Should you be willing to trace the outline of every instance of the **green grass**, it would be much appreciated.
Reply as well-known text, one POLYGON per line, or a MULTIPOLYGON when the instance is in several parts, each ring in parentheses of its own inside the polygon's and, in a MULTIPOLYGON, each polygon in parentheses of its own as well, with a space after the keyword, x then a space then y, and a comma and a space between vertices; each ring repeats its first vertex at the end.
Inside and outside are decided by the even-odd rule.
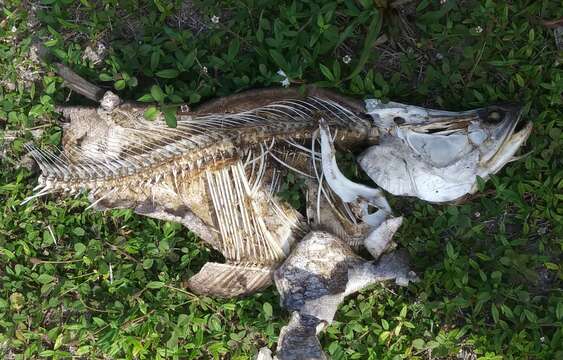
MULTIPOLYGON (((43 42, 57 58, 93 82, 118 92, 121 97, 152 102, 166 111, 181 103, 196 104, 206 99, 252 88, 279 86, 278 69, 283 69, 295 85, 316 83, 359 98, 371 96, 456 111, 500 102, 522 103, 525 118, 534 122, 534 132, 522 152, 528 155, 510 165, 482 187, 481 195, 462 205, 439 206, 408 199, 392 199, 392 206, 407 218, 396 238, 409 252, 422 281, 405 289, 377 286, 348 299, 338 311, 336 321, 320 339, 333 359, 454 359, 464 351, 481 359, 554 359, 563 357, 562 230, 562 198, 561 133, 563 76, 552 30, 542 25, 542 20, 561 19, 563 11, 559 1, 446 1, 411 1, 398 12, 382 0, 285 2, 270 0, 226 1, 193 1, 184 18, 169 20, 181 9, 179 1, 49 0, 40 1, 33 20, 26 1, 5 0, 0 15, 0 124, 8 130, 22 130, 47 125, 41 141, 57 144, 61 139, 54 104, 85 102, 62 87, 62 80, 28 56, 33 36, 43 42), (97 69, 81 57, 87 44, 105 43, 110 52, 97 69), (344 55, 352 57, 349 65, 343 62, 344 55), (215 15, 220 18, 217 25, 209 20, 215 15)), ((30 133, 25 131, 5 149, 0 168, 0 357, 8 359, 56 358, 117 359, 251 359, 260 346, 274 347, 280 327, 288 320, 288 313, 280 309, 274 288, 245 299, 224 301, 190 295, 183 283, 214 255, 186 229, 177 225, 137 216, 126 210, 102 212, 84 211, 88 203, 84 196, 74 200, 50 197, 19 205, 36 184, 37 175, 18 165, 30 133)), ((285 195, 291 200, 299 185, 289 182, 285 195)))

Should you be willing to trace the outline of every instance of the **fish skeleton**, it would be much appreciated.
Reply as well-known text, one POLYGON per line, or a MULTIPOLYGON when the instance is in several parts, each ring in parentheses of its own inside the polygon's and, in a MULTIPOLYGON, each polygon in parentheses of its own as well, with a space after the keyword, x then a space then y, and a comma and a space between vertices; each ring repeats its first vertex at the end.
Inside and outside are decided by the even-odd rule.
POLYGON ((132 208, 137 213, 161 219, 180 222, 225 256, 226 264, 208 263, 190 282, 190 287, 197 292, 226 297, 248 294, 269 285, 273 270, 288 256, 293 244, 311 229, 311 213, 317 213, 316 224, 328 224, 320 218, 320 205, 306 217, 277 196, 284 174, 291 172, 316 186, 317 206, 325 197, 330 208, 338 214, 330 226, 337 235, 357 244, 367 235, 355 226, 362 221, 376 227, 391 211, 380 190, 354 183, 344 177, 336 165, 335 148, 363 150, 358 164, 376 184, 392 194, 418 197, 431 203, 456 201, 477 190, 477 176, 486 179, 510 160, 532 130, 530 122, 515 132, 520 116, 516 108, 496 106, 458 113, 426 109, 395 103, 384 104, 375 100, 357 101, 324 90, 309 88, 306 94, 290 89, 253 90, 209 103, 192 113, 178 115, 177 128, 168 128, 161 116, 153 122, 144 118, 145 107, 132 103, 121 103, 109 92, 99 107, 67 107, 60 110, 70 122, 64 125, 63 151, 59 154, 29 146, 42 171, 36 193, 28 199, 56 192, 72 194, 88 190, 93 209, 132 208), (365 213, 369 204, 381 210, 373 215, 365 213))
MULTIPOLYGON (((375 282, 392 279, 403 286, 416 279, 401 256, 393 253, 382 255, 393 247, 392 237, 403 218, 394 218, 382 190, 401 196, 413 196, 434 203, 458 201, 477 190, 477 176, 485 180, 510 161, 531 132, 531 122, 519 126, 520 110, 512 106, 493 106, 462 112, 449 112, 369 99, 364 102, 308 86, 304 93, 293 89, 273 89, 253 90, 209 102, 193 112, 179 114, 176 128, 168 127, 161 113, 154 122, 144 119, 145 105, 124 102, 108 91, 98 107, 65 107, 59 109, 66 120, 60 153, 27 145, 42 170, 35 193, 26 200, 52 193, 76 194, 87 190, 93 209, 130 208, 142 215, 181 223, 225 256, 225 263, 207 263, 187 284, 195 293, 224 297, 249 295, 275 282, 282 299, 282 305, 294 313, 290 324, 281 331, 277 359, 305 358, 299 344, 309 349, 311 359, 326 358, 315 335, 332 321, 336 308, 345 296, 375 282), (336 159, 336 149, 362 151, 357 163, 381 189, 367 186, 347 179, 339 169, 336 159), (278 196, 284 177, 291 172, 306 183, 306 210, 303 215, 278 196), (363 245, 376 260, 365 261, 352 251, 363 245)), ((257 358, 269 359, 271 355, 264 349, 257 358)))

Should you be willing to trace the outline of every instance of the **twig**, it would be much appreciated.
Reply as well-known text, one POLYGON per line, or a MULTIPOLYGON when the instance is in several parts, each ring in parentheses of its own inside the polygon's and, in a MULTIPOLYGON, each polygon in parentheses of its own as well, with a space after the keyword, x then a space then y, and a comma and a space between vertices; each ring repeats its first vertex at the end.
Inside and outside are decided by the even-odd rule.
POLYGON ((98 102, 103 98, 104 90, 97 86, 89 82, 83 78, 78 75, 67 66, 60 63, 56 63, 55 65, 57 69, 57 74, 62 77, 64 81, 63 85, 72 90, 94 101, 98 102))
POLYGON ((477 58, 467 78, 467 82, 468 84, 471 80, 473 76, 477 66, 481 60, 486 45, 486 41, 485 41, 477 56, 477 58))
POLYGON ((170 285, 165 284, 164 286, 169 289, 177 291, 187 295, 192 298, 196 298, 198 297, 194 294, 185 290, 178 288, 174 287, 170 285))
POLYGON ((139 260, 136 259, 125 252, 115 245, 112 244, 106 241, 104 243, 109 246, 112 250, 117 252, 125 257, 129 260, 139 263, 139 260))
POLYGON ((563 26, 563 18, 559 18, 561 19, 553 20, 540 20, 540 24, 547 28, 556 28, 562 26, 563 26))
POLYGON ((39 258, 31 258, 30 261, 34 266, 40 264, 64 264, 80 262, 82 261, 81 259, 69 260, 52 261, 37 259, 39 258))
POLYGON ((91 311, 105 313, 120 313, 119 311, 113 310, 108 310, 98 309, 91 307, 84 302, 79 292, 75 292, 78 294, 78 298, 79 300, 85 308, 91 311))
POLYGON ((47 226, 47 227, 53 240, 55 245, 58 246, 56 237, 55 236, 52 230, 50 225, 47 226))

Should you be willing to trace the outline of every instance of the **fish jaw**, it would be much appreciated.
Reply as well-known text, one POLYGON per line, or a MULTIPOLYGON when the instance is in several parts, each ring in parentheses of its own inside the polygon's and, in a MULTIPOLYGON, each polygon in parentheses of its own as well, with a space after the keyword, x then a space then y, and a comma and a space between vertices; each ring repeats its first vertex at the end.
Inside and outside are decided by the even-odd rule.
POLYGON ((367 113, 373 117, 376 126, 382 130, 379 144, 368 148, 359 158, 359 164, 375 183, 385 190, 395 195, 404 196, 414 196, 426 201, 435 203, 454 202, 477 190, 477 176, 486 179, 498 171, 507 163, 512 160, 513 156, 529 135, 531 128, 531 123, 526 124, 521 130, 514 133, 521 116, 520 108, 512 106, 496 106, 461 112, 451 112, 427 109, 396 103, 371 103, 367 101, 367 113))
POLYGON ((482 167, 479 177, 486 178, 500 171, 504 165, 514 160, 515 160, 515 155, 519 148, 524 145, 531 133, 533 128, 533 124, 530 121, 523 126, 521 130, 512 134, 502 145, 491 159, 487 162, 481 165, 482 167))

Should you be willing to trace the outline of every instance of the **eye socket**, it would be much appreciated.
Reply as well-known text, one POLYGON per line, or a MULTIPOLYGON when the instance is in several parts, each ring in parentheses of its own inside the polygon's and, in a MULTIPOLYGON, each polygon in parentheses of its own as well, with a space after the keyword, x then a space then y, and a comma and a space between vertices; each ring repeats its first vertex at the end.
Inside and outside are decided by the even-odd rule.
POLYGON ((492 110, 489 112, 488 113, 486 118, 486 122, 495 124, 500 122, 503 118, 504 114, 501 111, 497 110, 492 110))
POLYGON ((405 123, 407 121, 404 118, 400 117, 394 117, 393 120, 396 125, 401 125, 405 123))

